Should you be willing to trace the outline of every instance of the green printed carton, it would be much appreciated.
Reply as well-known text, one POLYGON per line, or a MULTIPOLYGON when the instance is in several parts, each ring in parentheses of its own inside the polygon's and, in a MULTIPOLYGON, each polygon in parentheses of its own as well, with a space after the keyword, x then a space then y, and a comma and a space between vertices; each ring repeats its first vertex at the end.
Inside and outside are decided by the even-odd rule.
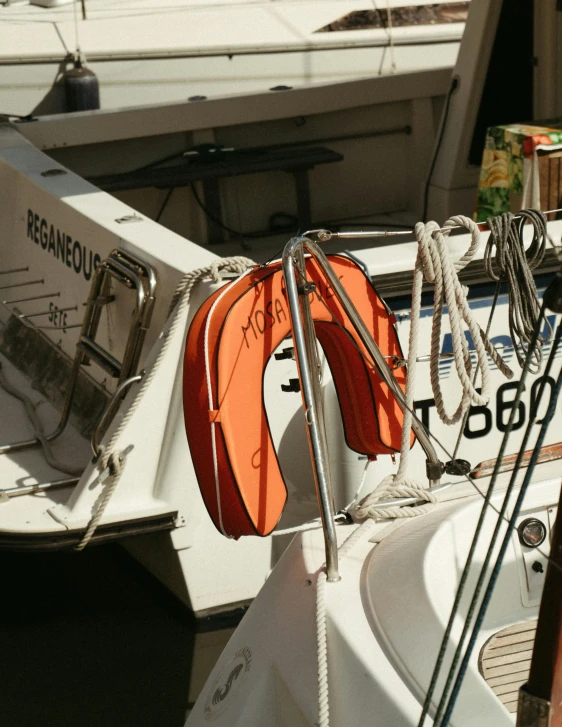
POLYGON ((515 212, 525 207, 541 208, 540 199, 539 164, 537 151, 549 145, 553 149, 562 147, 562 119, 537 122, 542 125, 514 124, 492 127, 488 128, 480 175, 476 208, 474 219, 479 222, 507 211, 515 212))

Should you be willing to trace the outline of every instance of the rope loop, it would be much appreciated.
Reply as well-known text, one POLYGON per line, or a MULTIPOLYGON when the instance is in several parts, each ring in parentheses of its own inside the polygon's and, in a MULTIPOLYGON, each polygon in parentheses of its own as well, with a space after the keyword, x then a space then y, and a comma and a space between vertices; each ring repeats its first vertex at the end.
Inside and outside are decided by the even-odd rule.
POLYGON ((197 283, 209 277, 217 285, 222 279, 222 273, 229 272, 241 275, 249 268, 257 265, 251 260, 243 256, 233 256, 225 258, 219 258, 215 260, 209 265, 189 272, 184 275, 177 287, 171 299, 168 316, 170 316, 180 300, 186 294, 188 301, 192 290, 197 283))
MULTIPOLYGON (((493 281, 507 283, 508 291, 508 313, 510 334, 518 363, 523 368, 534 330, 539 321, 541 307, 532 271, 538 266, 544 257, 548 237, 546 216, 540 210, 520 210, 517 221, 514 215, 508 212, 486 220, 491 232, 484 253, 484 265, 487 276, 493 281), (524 251, 523 232, 526 221, 533 225, 533 236, 530 246, 524 251)), ((542 359, 542 346, 552 336, 552 327, 545 317, 546 335, 538 337, 534 346, 530 371, 535 374, 540 370, 542 359)))
POLYGON ((408 477, 391 474, 383 479, 377 488, 363 499, 356 510, 357 516, 362 519, 366 518, 381 519, 410 518, 415 517, 430 511, 431 507, 437 502, 435 495, 408 477), (426 504, 414 505, 406 507, 401 506, 377 507, 377 504, 390 498, 397 498, 400 497, 414 497, 426 504))
MULTIPOLYGON (((451 425, 459 422, 470 405, 487 405, 490 394, 490 376, 488 360, 488 354, 504 375, 510 378, 513 374, 504 362, 478 324, 468 304, 467 295, 468 289, 459 282, 458 274, 473 258, 480 244, 480 231, 476 223, 468 217, 457 215, 447 220, 444 227, 465 227, 471 235, 470 245, 458 261, 452 262, 447 245, 449 230, 444 230, 435 222, 419 223, 414 227, 419 247, 414 277, 411 323, 412 328, 418 328, 421 308, 421 291, 424 278, 434 284, 434 308, 431 341, 430 376, 438 415, 445 424, 451 425), (441 326, 444 306, 447 306, 451 331, 453 354, 456 372, 462 388, 461 399, 455 411, 451 413, 446 409, 439 378, 439 359, 441 340, 441 326), (466 327, 474 345, 477 364, 480 370, 482 383, 480 392, 472 375, 473 365, 464 326, 466 327)), ((417 345, 417 332, 413 341, 417 345)))
POLYGON ((434 302, 430 354, 430 378, 438 415, 444 423, 451 425, 459 422, 470 406, 487 404, 490 396, 490 376, 488 355, 503 373, 510 378, 512 374, 476 321, 467 301, 468 289, 459 282, 458 274, 473 258, 479 247, 480 231, 476 223, 468 217, 457 215, 447 220, 444 227, 464 227, 470 234, 470 245, 458 261, 452 262, 447 243, 450 230, 443 230, 435 221, 416 223, 415 230, 418 247, 413 283, 406 388, 406 405, 403 424, 399 467, 396 474, 387 476, 372 493, 363 499, 356 511, 358 518, 394 518, 415 517, 429 511, 436 502, 436 496, 407 476, 418 353, 422 287, 424 279, 434 285, 434 302), (455 367, 462 389, 461 399, 455 411, 451 414, 446 409, 439 377, 439 364, 442 318, 445 306, 448 310, 455 367), (382 501, 402 497, 416 497, 422 504, 408 507, 395 506, 377 507, 382 501), (476 386, 476 377, 472 376, 473 364, 464 325, 474 343, 477 364, 482 378, 481 392, 476 386))

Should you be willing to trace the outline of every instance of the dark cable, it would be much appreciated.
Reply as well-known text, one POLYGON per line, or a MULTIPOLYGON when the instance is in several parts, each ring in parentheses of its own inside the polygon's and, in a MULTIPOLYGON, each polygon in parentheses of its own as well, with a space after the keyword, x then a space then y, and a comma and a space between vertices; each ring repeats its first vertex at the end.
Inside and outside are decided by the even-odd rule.
MULTIPOLYGON (((487 507, 491 509, 502 519, 506 522, 508 522, 507 518, 490 502, 491 498, 483 493, 471 477, 467 474, 463 474, 464 480, 474 488, 478 495, 484 499, 482 519, 484 518, 484 512, 487 507)), ((439 446, 448 459, 452 460, 453 456, 441 441, 424 424, 413 409, 405 407, 430 438, 439 446)), ((351 343, 369 367, 376 369, 375 364, 368 353, 363 352, 355 341, 351 340, 351 343)), ((344 333, 345 329, 327 305, 324 299, 320 295, 319 299, 326 309, 333 321, 344 333)), ((562 572, 562 567, 547 554, 538 547, 536 549, 553 567, 562 572)), ((499 473, 503 459, 504 451, 501 447, 496 464, 499 473)), ((517 404, 519 400, 516 395, 513 404, 514 409, 517 409, 517 404)), ((542 387, 539 393, 539 397, 542 397, 542 387)), ((540 404, 540 398, 536 398, 539 406, 540 404)))
MULTIPOLYGON (((482 529, 488 506, 492 496, 510 435, 523 391, 528 369, 524 368, 518 387, 508 422, 488 488, 466 561, 461 576, 447 625, 442 640, 422 709, 418 727, 423 727, 428 712, 448 646, 449 639, 469 575, 479 537, 482 529)), ((449 678, 442 692, 441 702, 450 685, 451 675, 456 668, 455 659, 450 667, 449 678)), ((465 632, 463 631, 457 649, 459 653, 464 640, 465 632)), ((434 722, 435 726, 440 715, 439 708, 434 722)), ((465 629, 470 617, 468 614, 465 621, 465 629)), ((531 361, 531 355, 528 351, 527 358, 531 361)), ((544 313, 545 306, 543 302, 542 311, 544 313)), ((497 522, 502 522, 500 517, 497 522)))
MULTIPOLYGON (((490 234, 485 250, 483 259, 485 271, 488 277, 499 284, 503 281, 507 282, 508 296, 509 331, 519 365, 523 367, 530 341, 534 330, 540 319, 540 304, 536 287, 532 272, 543 260, 546 248, 547 232, 547 223, 545 215, 540 210, 520 210, 517 221, 511 212, 488 218, 487 223, 490 229, 490 234), (525 252, 523 240, 523 230, 527 220, 533 224, 533 238, 530 247, 525 252)), ((539 335, 535 342, 530 370, 533 374, 539 372, 542 359, 542 345, 552 336, 552 328, 546 318, 547 334, 545 338, 539 335)))
POLYGON ((129 173, 133 174, 155 168, 170 161, 184 157, 186 151, 180 151, 166 156, 157 160, 153 161, 141 166, 134 169, 129 173))
MULTIPOLYGON (((444 727, 450 716, 450 709, 451 701, 447 702, 457 667, 461 663, 460 672, 456 676, 451 697, 455 702, 466 667, 466 655, 472 652, 473 642, 471 638, 461 662, 461 658, 465 639, 468 634, 470 623, 475 612, 491 558, 493 549, 498 538, 506 510, 514 487, 522 457, 533 427, 546 385, 546 381, 552 365, 562 333, 562 323, 558 328, 555 341, 546 366, 537 397, 531 409, 529 420, 511 477, 500 510, 500 515, 494 529, 486 556, 481 567, 480 572, 466 616, 462 633, 458 643, 434 721, 435 726, 444 727), (438 721, 446 708, 442 723, 438 721)), ((511 433, 515 416, 524 386, 522 385, 530 369, 530 365, 533 355, 531 346, 526 357, 526 365, 517 392, 502 445, 511 433)), ((495 486, 497 463, 489 487, 495 486)), ((535 334, 534 338, 538 338, 540 319, 535 329, 535 334)))
POLYGON ((159 222, 162 216, 162 215, 166 208, 174 191, 175 191, 175 187, 171 187, 168 191, 163 202, 159 211, 155 219, 156 222, 159 222))
MULTIPOLYGON (((267 235, 271 231, 247 232, 242 232, 226 225, 215 215, 210 212, 201 199, 194 185, 190 184, 195 201, 207 217, 222 229, 240 239, 242 247, 246 248, 245 240, 260 239, 267 235)), ((279 234, 277 230, 274 234, 279 234)))
POLYGON ((442 120, 438 138, 435 148, 425 186, 424 195, 424 202, 422 220, 427 223, 429 191, 430 184, 444 136, 450 108, 450 104, 452 96, 459 84, 459 77, 453 77, 449 90, 446 97, 442 120))
POLYGON ((284 250, 284 247, 283 247, 269 258, 268 260, 261 264, 261 267, 264 267, 268 265, 273 261, 281 258, 284 250))
MULTIPOLYGON (((440 727, 447 727, 463 681, 473 649, 485 616, 513 530, 538 459, 539 453, 544 441, 548 427, 553 417, 562 386, 562 368, 551 395, 547 411, 542 421, 541 428, 522 484, 502 543, 479 609, 470 639, 468 644, 440 727)), ((517 476, 525 445, 532 429, 538 409, 538 402, 532 409, 524 438, 505 497, 505 507, 506 507, 517 476)), ((562 335, 562 321, 558 326, 554 343, 549 360, 548 368, 555 354, 562 335)), ((495 541, 490 546, 483 569, 487 567, 495 541)), ((541 384, 540 397, 545 387, 547 372, 541 384)), ((473 600, 478 599, 479 591, 474 594, 473 600)), ((498 524, 495 529, 500 531, 498 524)))
POLYGON ((196 203, 208 218, 222 229, 229 233, 242 239, 246 238, 257 237, 258 235, 254 233, 245 234, 226 225, 217 217, 211 213, 201 199, 194 184, 190 184, 191 188, 196 203))

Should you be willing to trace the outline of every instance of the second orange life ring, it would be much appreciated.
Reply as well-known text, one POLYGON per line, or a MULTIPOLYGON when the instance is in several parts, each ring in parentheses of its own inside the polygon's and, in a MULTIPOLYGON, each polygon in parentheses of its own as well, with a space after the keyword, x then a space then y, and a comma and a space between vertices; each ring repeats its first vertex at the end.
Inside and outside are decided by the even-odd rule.
MULTIPOLYGON (((292 332, 281 264, 277 263, 253 269, 242 277, 218 290, 205 301, 194 317, 187 336, 184 364, 184 416, 189 445, 197 477, 207 509, 220 532, 234 538, 250 534, 267 535, 276 527, 286 501, 287 491, 270 433, 263 398, 263 379, 266 366, 275 349, 292 332)), ((314 259, 308 258, 306 262, 308 278, 317 285, 310 298, 316 333, 330 366, 341 409, 346 441, 350 448, 367 456, 399 452, 403 417, 395 398, 369 362, 369 357, 349 319, 314 259)), ((334 255, 328 259, 384 356, 403 356, 391 316, 366 275, 356 263, 344 256, 334 255)), ((405 369, 400 367, 394 373, 401 386, 405 387, 405 369)))

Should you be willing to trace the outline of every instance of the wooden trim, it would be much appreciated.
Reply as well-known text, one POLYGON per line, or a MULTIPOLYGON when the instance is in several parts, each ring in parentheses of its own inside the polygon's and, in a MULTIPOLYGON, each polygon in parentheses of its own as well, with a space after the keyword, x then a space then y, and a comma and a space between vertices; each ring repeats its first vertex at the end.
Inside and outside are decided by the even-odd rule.
MULTIPOLYGON (((537 460, 537 464, 558 460, 562 458, 562 442, 542 447, 537 460)), ((480 462, 470 474, 471 479, 477 479, 489 476, 493 473, 497 460, 495 458, 480 462)), ((510 471, 514 469, 518 454, 512 454, 504 458, 499 469, 499 473, 510 471)), ((520 467, 527 467, 534 450, 530 449, 524 452, 520 467)))

